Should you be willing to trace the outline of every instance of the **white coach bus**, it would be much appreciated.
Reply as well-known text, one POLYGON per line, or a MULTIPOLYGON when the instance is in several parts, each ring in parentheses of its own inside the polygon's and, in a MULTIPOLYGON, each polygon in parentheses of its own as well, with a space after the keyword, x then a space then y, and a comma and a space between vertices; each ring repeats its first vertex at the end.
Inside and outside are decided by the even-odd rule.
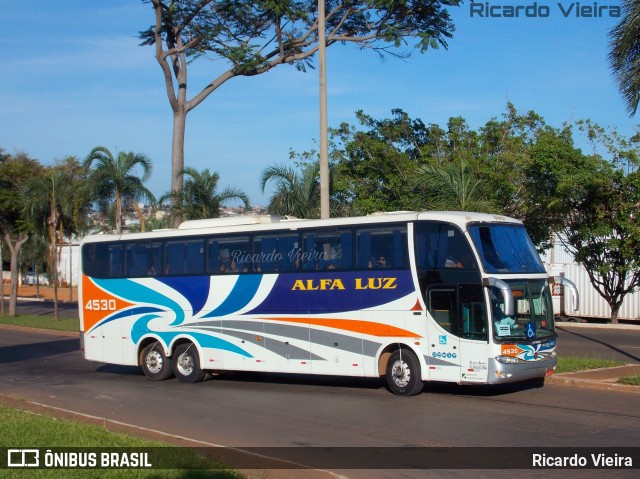
POLYGON ((159 381, 175 375, 182 382, 196 382, 215 371, 250 371, 368 377, 384 377, 392 393, 408 396, 421 392, 424 381, 444 381, 465 384, 496 384, 544 377, 553 373, 556 363, 556 336, 548 276, 521 222, 501 216, 462 212, 398 212, 360 217, 323 220, 301 220, 270 216, 249 216, 184 222, 178 229, 126 235, 98 235, 86 237, 81 244, 82 279, 79 298, 82 347, 86 359, 108 363, 140 366, 148 378, 159 381))

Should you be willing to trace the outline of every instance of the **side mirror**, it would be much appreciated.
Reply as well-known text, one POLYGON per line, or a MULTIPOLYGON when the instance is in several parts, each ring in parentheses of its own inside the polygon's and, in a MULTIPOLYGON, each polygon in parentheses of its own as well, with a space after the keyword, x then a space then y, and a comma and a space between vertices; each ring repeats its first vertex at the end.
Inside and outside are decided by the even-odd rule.
POLYGON ((579 293, 575 284, 563 276, 555 276, 551 278, 555 283, 560 284, 567 287, 571 292, 573 300, 573 311, 578 311, 579 307, 579 293))
POLYGON ((486 287, 491 286, 495 287, 499 289, 503 298, 504 306, 504 314, 507 316, 514 316, 514 300, 511 288, 505 281, 492 277, 488 278, 484 278, 482 284, 486 287))

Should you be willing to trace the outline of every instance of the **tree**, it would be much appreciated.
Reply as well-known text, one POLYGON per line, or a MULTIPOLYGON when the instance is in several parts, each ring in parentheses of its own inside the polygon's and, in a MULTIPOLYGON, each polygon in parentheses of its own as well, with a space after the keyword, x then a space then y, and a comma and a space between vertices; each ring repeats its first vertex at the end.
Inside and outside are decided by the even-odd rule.
POLYGON ((486 183, 479 179, 464 162, 460 161, 458 165, 452 163, 446 166, 423 166, 418 169, 418 175, 415 181, 415 185, 421 192, 425 200, 424 209, 454 211, 470 211, 490 213, 499 213, 500 209, 496 202, 491 198, 486 189, 486 183))
POLYGON ((418 166, 426 163, 429 159, 424 150, 431 139, 432 129, 425 126, 421 120, 413 120, 401 109, 393 109, 392 118, 377 120, 361 111, 356 112, 356 116, 361 125, 365 127, 365 132, 345 123, 337 129, 331 131, 336 140, 333 154, 338 187, 342 191, 347 190, 351 193, 345 196, 351 199, 353 209, 365 214, 380 211, 407 210, 419 209, 421 201, 412 186, 418 166))
POLYGON ((619 85, 620 91, 627 105, 627 108, 632 117, 636 113, 640 99, 640 3, 636 0, 622 0, 622 6, 623 16, 621 20, 610 32, 611 47, 609 55, 610 66, 619 85))
POLYGON ((238 188, 229 187, 219 193, 217 192, 219 179, 219 174, 215 172, 211 173, 207 168, 201 172, 189 167, 180 172, 184 182, 183 190, 178 193, 170 192, 160 197, 160 204, 167 200, 171 200, 171 216, 183 218, 188 220, 214 218, 220 217, 220 208, 226 202, 232 200, 238 200, 242 202, 246 210, 251 206, 248 196, 238 188))
POLYGON ((277 165, 266 168, 262 174, 261 186, 264 193, 267 184, 272 182, 275 186, 275 191, 269 201, 267 208, 267 213, 293 216, 299 218, 320 218, 319 173, 320 167, 318 162, 305 166, 300 174, 291 167, 283 165, 277 165))
POLYGON ((565 246, 586 269, 592 285, 611 307, 610 321, 617 324, 619 311, 625 296, 640 286, 640 169, 638 158, 638 145, 623 140, 615 131, 611 133, 588 121, 579 124, 591 140, 602 146, 612 159, 608 161, 598 154, 591 156, 582 171, 572 171, 573 180, 567 194, 560 198, 570 206, 560 238, 565 246))
MULTIPOLYGON (((155 45, 155 55, 163 74, 168 100, 173 112, 173 126, 171 192, 179 193, 183 186, 181 173, 184 169, 184 145, 187 114, 222 85, 234 77, 259 75, 283 64, 290 64, 303 71, 312 65, 312 58, 318 50, 318 27, 316 1, 271 0, 262 2, 217 0, 144 0, 152 5, 156 22, 147 30, 140 32, 141 45, 155 45), (201 57, 224 61, 225 69, 212 74, 213 79, 191 98, 187 97, 187 71, 189 62, 201 57)), ((394 50, 407 43, 407 38, 415 37, 420 52, 446 45, 455 28, 445 7, 459 5, 459 0, 405 0, 382 2, 375 0, 346 2, 326 0, 326 46, 342 43, 353 43, 364 49, 374 50, 380 55, 409 56, 394 50)))
POLYGON ((54 290, 54 318, 58 320, 58 299, 57 295, 58 281, 57 267, 58 263, 58 246, 62 241, 62 231, 65 219, 70 217, 71 205, 74 192, 70 177, 61 168, 49 168, 42 174, 31 179, 25 186, 26 195, 25 208, 25 215, 32 218, 36 224, 41 223, 50 243, 50 269, 52 276, 52 282, 54 290))
POLYGON ((32 225, 23 216, 23 211, 26 199, 24 186, 28 180, 42 171, 41 164, 24 153, 20 153, 14 156, 4 155, 0 159, 0 233, 10 252, 11 285, 9 303, 8 316, 15 316, 16 312, 19 274, 19 254, 22 247, 33 233, 32 225))
POLYGON ((156 198, 144 185, 152 173, 152 161, 143 154, 131 152, 119 152, 116 158, 106 147, 98 146, 93 149, 85 159, 83 165, 87 173, 89 188, 92 198, 105 210, 109 203, 113 203, 115 228, 118 233, 122 233, 122 221, 123 211, 128 203, 136 202, 142 198, 154 204, 156 198), (138 168, 142 170, 142 177, 135 174, 138 168))

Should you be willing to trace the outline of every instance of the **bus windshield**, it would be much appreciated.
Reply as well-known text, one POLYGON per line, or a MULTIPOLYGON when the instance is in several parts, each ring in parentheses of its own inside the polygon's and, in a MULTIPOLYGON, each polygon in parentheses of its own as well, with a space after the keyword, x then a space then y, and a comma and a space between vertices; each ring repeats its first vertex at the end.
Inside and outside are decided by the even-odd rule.
POLYGON ((513 274, 532 273, 544 273, 545 269, 535 248, 525 229, 522 225, 508 224, 486 224, 484 225, 473 225, 469 227, 469 232, 477 249, 485 271, 489 273, 513 274))
POLYGON ((503 298, 500 291, 494 287, 490 287, 490 297, 494 328, 494 338, 499 341, 547 339, 555 336, 555 326, 550 291, 547 281, 543 280, 534 280, 524 281, 506 281, 511 288, 514 299, 514 316, 508 316, 504 314, 503 298))

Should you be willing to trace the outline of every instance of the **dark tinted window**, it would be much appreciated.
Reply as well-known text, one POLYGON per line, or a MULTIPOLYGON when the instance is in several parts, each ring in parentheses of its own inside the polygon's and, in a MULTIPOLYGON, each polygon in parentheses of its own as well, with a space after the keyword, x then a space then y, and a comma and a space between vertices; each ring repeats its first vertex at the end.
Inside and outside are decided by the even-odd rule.
POLYGON ((296 261, 296 253, 299 248, 299 237, 297 233, 282 232, 278 233, 256 234, 254 237, 253 250, 254 268, 258 271, 263 273, 296 271, 298 268, 296 261))
POLYGON ((91 277, 100 278, 105 278, 122 277, 124 270, 123 266, 124 264, 123 245, 110 243, 91 243, 83 246, 82 253, 83 273, 91 277))
POLYGON ((208 238, 208 270, 210 274, 219 274, 249 272, 254 272, 253 260, 250 247, 250 236, 246 235, 240 236, 224 236, 208 238))
POLYGON ((340 270, 351 269, 352 265, 352 233, 351 229, 346 229, 332 230, 323 230, 304 232, 302 236, 302 246, 296 253, 296 262, 306 271, 338 269, 340 270))
POLYGON ((204 271, 204 239, 200 238, 198 239, 186 239, 167 241, 165 248, 165 275, 201 275, 204 271))
POLYGON ((474 255, 468 242, 463 233, 455 226, 443 223, 431 222, 429 223, 418 223, 415 228, 416 263, 419 269, 433 270, 437 269, 454 268, 466 270, 478 270, 474 255))
POLYGON ((155 276, 159 274, 158 270, 161 266, 161 242, 137 242, 135 243, 130 243, 125 246, 126 256, 126 277, 138 277, 155 276))
POLYGON ((357 269, 379 268, 381 269, 388 268, 404 268, 408 267, 408 252, 406 226, 396 226, 362 227, 356 229, 356 241, 357 269))

